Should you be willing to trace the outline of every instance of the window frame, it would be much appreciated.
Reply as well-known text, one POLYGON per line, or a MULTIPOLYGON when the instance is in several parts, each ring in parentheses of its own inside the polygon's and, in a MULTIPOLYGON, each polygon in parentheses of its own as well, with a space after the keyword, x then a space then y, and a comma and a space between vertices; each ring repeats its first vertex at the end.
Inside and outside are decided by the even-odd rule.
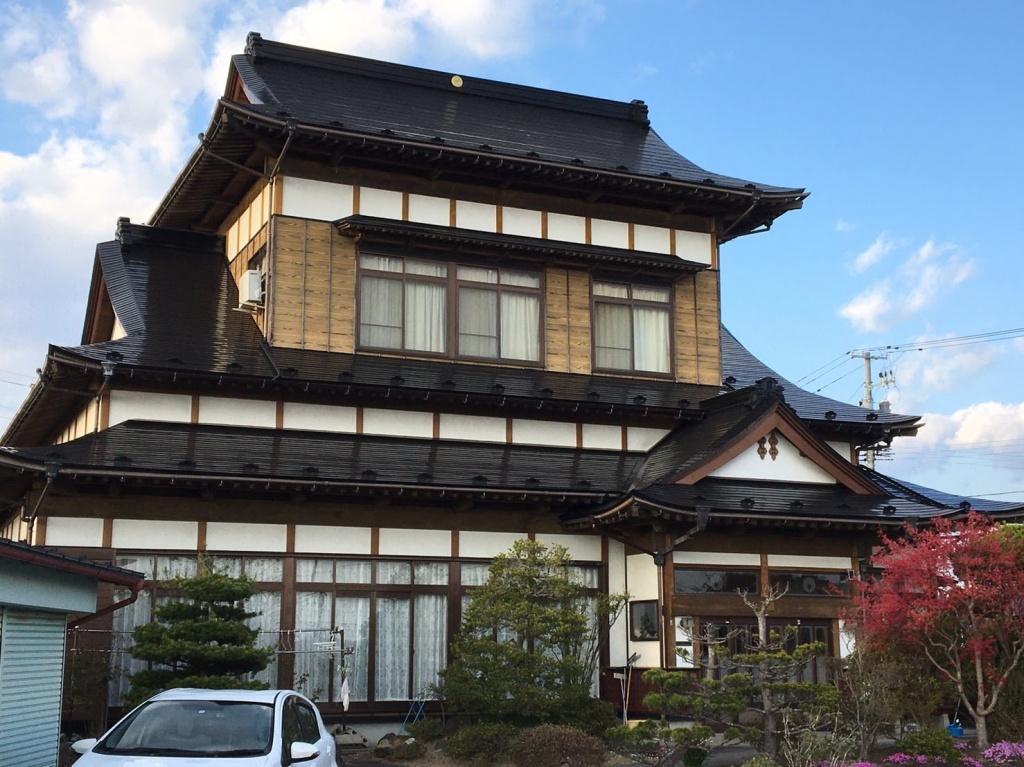
POLYGON ((356 263, 355 347, 357 351, 397 354, 408 356, 542 368, 545 364, 546 348, 546 272, 541 264, 495 263, 472 259, 460 260, 433 258, 426 254, 395 253, 383 247, 357 251, 356 263), (405 348, 405 315, 406 287, 407 282, 426 283, 445 286, 445 304, 444 351, 436 352, 405 348), (396 280, 402 283, 401 325, 402 347, 375 346, 362 342, 362 329, 363 279, 367 277, 396 280), (498 354, 493 357, 459 353, 459 292, 461 287, 492 291, 497 295, 497 332, 498 354), (537 356, 535 360, 502 356, 501 302, 504 293, 534 296, 537 301, 537 356), (399 259, 403 262, 403 272, 386 272, 363 267, 361 261, 363 256, 399 259), (446 277, 408 274, 405 269, 405 263, 409 260, 428 262, 446 267, 446 277), (458 271, 460 267, 492 269, 498 272, 498 281, 494 283, 481 282, 459 278, 458 271), (537 287, 506 285, 501 282, 502 272, 525 273, 537 279, 537 287))
POLYGON ((631 600, 628 605, 629 629, 629 639, 633 642, 659 641, 661 637, 661 630, 657 599, 651 599, 647 600, 631 600), (641 608, 650 608, 652 605, 654 609, 654 627, 652 633, 646 633, 642 636, 638 635, 638 613, 641 608))
POLYGON ((674 282, 667 284, 650 281, 626 279, 614 276, 598 275, 592 276, 590 287, 591 349, 592 369, 596 372, 667 379, 675 378, 675 317, 676 295, 674 282), (667 371, 642 370, 636 367, 636 351, 634 340, 635 310, 638 308, 664 308, 667 315, 668 326, 667 371), (627 368, 602 366, 598 364, 597 308, 600 303, 628 307, 630 321, 629 330, 631 366, 627 368), (668 294, 667 301, 661 302, 633 298, 633 292, 635 288, 666 290, 668 294), (598 284, 612 285, 626 287, 630 293, 628 298, 597 295, 596 288, 598 284))

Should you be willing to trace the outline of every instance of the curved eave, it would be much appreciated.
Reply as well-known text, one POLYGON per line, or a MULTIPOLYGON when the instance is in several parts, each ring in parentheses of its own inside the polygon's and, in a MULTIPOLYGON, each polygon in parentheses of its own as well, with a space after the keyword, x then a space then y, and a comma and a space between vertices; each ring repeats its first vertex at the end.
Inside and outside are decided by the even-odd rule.
MULTIPOLYGON (((150 224, 175 228, 215 228, 220 220, 196 221, 195 207, 188 211, 179 201, 183 193, 198 185, 202 199, 215 198, 240 170, 210 156, 209 151, 249 168, 251 174, 262 175, 268 150, 279 151, 279 147, 294 130, 293 152, 313 152, 394 168, 419 169, 434 174, 442 173, 536 191, 544 190, 586 199, 655 207, 670 212, 719 217, 728 239, 769 227, 776 217, 801 207, 807 195, 804 189, 768 190, 757 188, 731 188, 713 183, 695 183, 664 176, 651 176, 468 149, 383 135, 373 135, 268 115, 250 106, 220 99, 204 144, 197 147, 152 216, 150 224), (220 167, 212 170, 209 163, 220 163, 220 167), (206 173, 205 182, 196 177, 206 173)), ((225 200, 223 215, 231 208, 225 200)))

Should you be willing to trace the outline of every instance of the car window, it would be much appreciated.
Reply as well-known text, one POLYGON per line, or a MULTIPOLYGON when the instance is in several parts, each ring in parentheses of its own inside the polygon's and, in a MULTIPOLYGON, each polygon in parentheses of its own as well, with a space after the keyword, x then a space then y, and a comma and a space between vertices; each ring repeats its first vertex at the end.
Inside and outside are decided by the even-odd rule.
POLYGON ((283 707, 282 732, 283 745, 286 752, 294 742, 303 742, 303 737, 301 725, 297 713, 293 704, 294 699, 288 699, 283 707))
POLYGON ((218 756, 268 753, 271 743, 273 709, 270 705, 241 701, 163 700, 146 703, 114 728, 94 749, 97 753, 150 755, 172 754, 178 756, 195 755, 218 756))
POLYGON ((310 743, 317 743, 321 736, 315 713, 309 706, 302 701, 295 699, 295 707, 299 720, 303 741, 310 743))

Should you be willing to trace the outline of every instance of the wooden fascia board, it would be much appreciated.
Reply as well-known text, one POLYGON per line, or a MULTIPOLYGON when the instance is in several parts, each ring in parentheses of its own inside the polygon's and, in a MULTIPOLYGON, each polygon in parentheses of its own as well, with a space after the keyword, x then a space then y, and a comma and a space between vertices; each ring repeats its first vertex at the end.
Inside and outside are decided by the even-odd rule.
POLYGON ((882 495, 884 491, 859 473, 854 466, 843 459, 832 449, 800 423, 796 415, 789 409, 777 404, 735 436, 724 448, 708 458, 686 473, 673 479, 674 484, 692 485, 733 460, 760 438, 776 430, 789 440, 802 454, 853 492, 860 495, 882 495))
POLYGON ((81 345, 94 344, 102 317, 101 307, 105 298, 109 304, 109 298, 101 265, 98 250, 93 260, 94 261, 83 327, 81 345))

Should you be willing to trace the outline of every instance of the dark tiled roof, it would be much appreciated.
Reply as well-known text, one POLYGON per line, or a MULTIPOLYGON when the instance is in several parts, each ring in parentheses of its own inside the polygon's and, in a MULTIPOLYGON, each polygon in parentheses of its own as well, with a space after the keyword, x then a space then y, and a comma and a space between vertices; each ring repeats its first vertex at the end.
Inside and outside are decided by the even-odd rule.
POLYGON ((643 102, 618 102, 465 77, 457 88, 449 74, 276 43, 251 34, 246 53, 232 58, 246 99, 230 91, 218 104, 209 129, 155 212, 151 224, 214 231, 251 184, 252 173, 261 174, 281 157, 323 164, 344 156, 346 169, 369 168, 504 189, 559 195, 571 200, 589 199, 661 213, 684 209, 692 215, 717 217, 723 240, 768 227, 779 215, 802 206, 804 189, 759 184, 703 170, 673 150, 649 127, 643 102))
POLYGON ((893 478, 864 467, 859 467, 862 471, 893 495, 940 505, 952 509, 962 509, 969 508, 979 512, 997 515, 1016 512, 1024 512, 1024 502, 1017 501, 1005 502, 952 494, 893 478))
POLYGON ((722 369, 725 384, 736 389, 747 387, 766 377, 775 378, 784 388, 787 403, 805 420, 827 423, 841 423, 884 426, 891 428, 912 429, 920 417, 875 411, 845 403, 803 390, 756 358, 723 326, 721 332, 722 369))
POLYGON ((9 559, 37 565, 55 570, 75 573, 95 578, 101 581, 122 584, 136 584, 145 578, 143 573, 109 564, 69 555, 50 548, 34 546, 0 537, 0 559, 9 559))
POLYGON ((682 259, 677 256, 629 249, 571 243, 537 238, 479 231, 355 215, 338 220, 335 225, 341 234, 352 237, 360 237, 366 242, 397 243, 405 254, 418 248, 429 251, 443 250, 449 255, 455 247, 460 254, 481 253, 490 256, 512 255, 596 264, 612 269, 628 269, 631 273, 639 266, 647 272, 672 273, 701 271, 708 269, 707 265, 682 259))
POLYGON ((745 180, 708 172, 671 149, 649 126, 646 106, 641 102, 624 103, 463 76, 461 88, 452 86, 452 74, 286 45, 251 35, 246 54, 232 58, 255 111, 374 136, 391 135, 397 138, 520 158, 529 157, 558 163, 740 189, 757 188, 765 192, 802 193, 801 189, 754 185, 745 180))
POLYGON ((535 493, 618 494, 641 454, 635 453, 560 448, 237 427, 130 421, 61 445, 9 450, 0 457, 12 456, 39 464, 56 461, 65 475, 91 470, 103 474, 182 476, 238 479, 277 482, 395 485, 478 490, 509 490, 535 493))
POLYGON ((741 518, 847 520, 872 521, 896 525, 906 519, 924 519, 946 515, 957 510, 908 498, 883 495, 858 495, 839 485, 823 485, 706 478, 692 485, 653 485, 638 492, 636 496, 639 500, 676 509, 694 509, 698 505, 711 506, 713 520, 741 518))

